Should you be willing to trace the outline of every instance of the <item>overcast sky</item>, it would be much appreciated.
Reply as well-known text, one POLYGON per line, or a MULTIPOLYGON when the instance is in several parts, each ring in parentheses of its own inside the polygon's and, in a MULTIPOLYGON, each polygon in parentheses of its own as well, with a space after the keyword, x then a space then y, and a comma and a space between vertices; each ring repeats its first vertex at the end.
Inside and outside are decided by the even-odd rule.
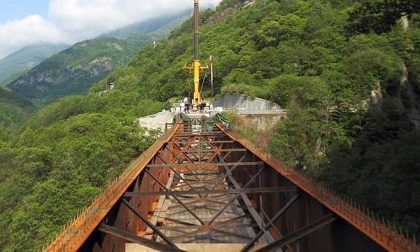
MULTIPOLYGON (((175 13, 191 8, 193 4, 193 0, 15 0, 11 1, 7 0, 2 0, 0 3, 0 59, 21 48, 37 42, 64 43, 73 43, 82 40, 94 37, 102 33, 110 31, 142 20, 175 13)), ((201 0, 202 7, 215 7, 221 0, 201 0)))

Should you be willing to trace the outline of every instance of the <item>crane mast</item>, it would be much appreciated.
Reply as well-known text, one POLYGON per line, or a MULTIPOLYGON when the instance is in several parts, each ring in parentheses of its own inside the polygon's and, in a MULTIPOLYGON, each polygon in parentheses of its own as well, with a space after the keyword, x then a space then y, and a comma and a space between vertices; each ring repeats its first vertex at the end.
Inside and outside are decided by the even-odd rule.
POLYGON ((199 44, 199 23, 200 17, 199 4, 199 0, 194 0, 194 40, 193 47, 194 57, 192 66, 183 67, 191 71, 192 69, 194 78, 193 79, 193 85, 194 89, 192 103, 193 106, 196 107, 200 106, 202 104, 202 100, 200 89, 200 74, 202 70, 207 70, 209 66, 202 66, 200 61, 199 44))
POLYGON ((194 0, 194 59, 193 63, 194 67, 194 86, 193 105, 197 106, 202 103, 201 102, 200 85, 200 67, 201 67, 199 51, 199 0, 194 0))

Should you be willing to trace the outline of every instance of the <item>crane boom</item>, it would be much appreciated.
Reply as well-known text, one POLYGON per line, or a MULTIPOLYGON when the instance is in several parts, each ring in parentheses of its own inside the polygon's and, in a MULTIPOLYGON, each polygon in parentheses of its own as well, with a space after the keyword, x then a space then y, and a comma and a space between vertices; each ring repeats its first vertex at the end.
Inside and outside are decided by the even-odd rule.
POLYGON ((202 70, 207 70, 209 66, 202 66, 200 59, 199 46, 199 38, 200 40, 199 32, 200 34, 199 27, 200 14, 199 5, 199 0, 194 0, 194 14, 193 18, 194 22, 194 34, 193 51, 194 55, 193 64, 183 68, 193 72, 193 84, 194 90, 192 100, 192 105, 195 107, 201 106, 202 102, 200 82, 200 74, 202 70))
POLYGON ((200 83, 200 75, 201 65, 199 51, 199 0, 194 0, 194 59, 193 63, 194 81, 194 89, 193 100, 192 102, 193 106, 198 106, 201 104, 200 83))

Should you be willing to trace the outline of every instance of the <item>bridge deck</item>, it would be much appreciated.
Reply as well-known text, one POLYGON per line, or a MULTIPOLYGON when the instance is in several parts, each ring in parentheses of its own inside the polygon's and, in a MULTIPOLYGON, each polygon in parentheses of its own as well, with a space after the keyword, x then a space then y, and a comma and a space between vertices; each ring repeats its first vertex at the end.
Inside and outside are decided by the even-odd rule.
POLYGON ((241 252, 256 249, 260 251, 284 250, 293 251, 419 251, 419 247, 414 243, 356 205, 348 203, 302 174, 285 168, 269 155, 260 151, 251 144, 218 125, 213 132, 202 133, 198 134, 189 130, 193 127, 183 124, 176 124, 122 174, 122 175, 58 236, 45 251, 132 251, 132 243, 159 251, 170 251, 193 250, 190 244, 215 245, 232 244, 232 248, 241 247, 241 252))
MULTIPOLYGON (((252 227, 255 226, 245 213, 237 199, 229 204, 229 200, 233 195, 225 193, 218 193, 216 194, 206 194, 184 195, 180 194, 179 199, 194 212, 198 219, 193 216, 178 202, 172 198, 163 196, 165 198, 162 207, 162 211, 157 210, 154 214, 161 220, 159 227, 167 237, 177 243, 242 243, 250 240, 256 235, 252 227), (200 221, 204 223, 209 223, 218 212, 222 213, 212 225, 201 225, 200 221), (224 205, 228 205, 227 209, 223 210, 224 205)), ((188 184, 181 180, 175 181, 172 186, 173 191, 178 192, 189 192, 191 188, 190 189, 189 185, 204 191, 208 191, 216 189, 223 190, 230 188, 226 180, 216 174, 206 175, 206 172, 200 172, 200 175, 186 174, 181 174, 188 184)))

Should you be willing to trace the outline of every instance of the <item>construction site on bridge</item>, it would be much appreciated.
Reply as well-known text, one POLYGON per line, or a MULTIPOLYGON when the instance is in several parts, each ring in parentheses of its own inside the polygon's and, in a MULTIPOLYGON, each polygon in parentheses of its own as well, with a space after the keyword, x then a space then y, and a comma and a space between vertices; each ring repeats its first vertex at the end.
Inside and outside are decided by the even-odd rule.
POLYGON ((198 0, 195 0, 194 59, 193 64, 184 68, 194 73, 193 91, 191 97, 187 97, 181 105, 176 105, 172 110, 139 119, 139 124, 144 127, 163 130, 162 136, 136 160, 66 228, 58 236, 44 251, 52 251, 208 251, 343 251, 420 251, 415 241, 395 230, 382 219, 357 204, 344 200, 303 173, 283 166, 281 162, 232 131, 227 120, 218 111, 230 111, 260 120, 264 118, 275 118, 267 124, 272 125, 286 116, 286 112, 278 106, 259 99, 252 99, 235 95, 225 96, 212 103, 210 109, 202 97, 199 74, 212 68, 201 63, 198 50, 199 30, 198 0))
POLYGON ((418 251, 416 244, 402 234, 395 231, 374 215, 355 204, 345 201, 303 174, 281 166, 280 162, 231 132, 222 124, 223 120, 219 115, 203 121, 201 117, 179 115, 165 134, 137 160, 67 228, 62 232, 45 251, 271 251, 418 251))

